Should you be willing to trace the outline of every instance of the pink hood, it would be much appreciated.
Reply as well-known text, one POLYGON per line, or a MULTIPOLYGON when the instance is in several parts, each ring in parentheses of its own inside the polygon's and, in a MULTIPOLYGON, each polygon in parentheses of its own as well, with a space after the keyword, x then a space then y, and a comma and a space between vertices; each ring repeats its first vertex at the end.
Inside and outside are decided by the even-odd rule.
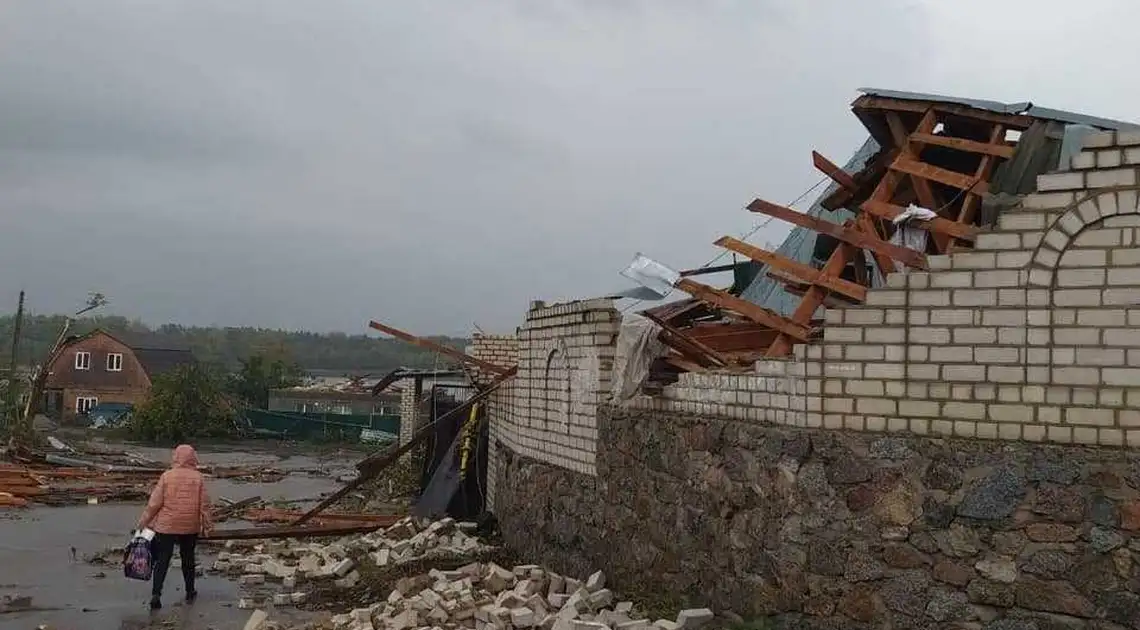
POLYGON ((198 458, 195 449, 191 446, 187 444, 183 444, 176 447, 173 452, 172 461, 172 468, 183 468, 196 469, 198 465, 198 458))

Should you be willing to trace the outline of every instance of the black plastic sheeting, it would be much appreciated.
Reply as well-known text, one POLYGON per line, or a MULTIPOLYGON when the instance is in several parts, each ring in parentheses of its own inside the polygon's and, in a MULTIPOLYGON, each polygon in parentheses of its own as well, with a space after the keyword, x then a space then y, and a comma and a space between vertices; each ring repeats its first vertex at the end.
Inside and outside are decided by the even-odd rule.
MULTIPOLYGON (((434 433, 427 444, 421 478, 421 492, 412 512, 416 517, 437 519, 447 515, 459 520, 473 520, 484 511, 487 482, 488 436, 485 406, 478 405, 474 419, 470 413, 457 414, 451 419, 436 423, 434 433)), ((435 400, 431 406, 433 422, 461 404, 435 393, 435 400)))

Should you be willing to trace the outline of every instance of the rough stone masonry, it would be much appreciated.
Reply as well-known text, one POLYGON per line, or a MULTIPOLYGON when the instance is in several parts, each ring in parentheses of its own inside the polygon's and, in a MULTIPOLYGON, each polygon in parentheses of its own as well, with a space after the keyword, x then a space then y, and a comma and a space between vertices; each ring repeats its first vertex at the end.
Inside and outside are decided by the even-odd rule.
POLYGON ((929 272, 894 274, 859 307, 828 311, 824 342, 796 348, 794 360, 761 362, 753 374, 686 374, 659 397, 640 397, 624 410, 606 404, 619 315, 606 299, 532 307, 516 339, 520 370, 515 387, 497 397, 492 415, 492 503, 510 543, 529 557, 571 574, 604 567, 616 587, 686 593, 692 603, 764 617, 795 628, 1140 629, 1140 381, 1140 133, 1093 133, 1069 170, 1040 176, 1037 190, 978 238, 976 249, 932 258, 929 272))

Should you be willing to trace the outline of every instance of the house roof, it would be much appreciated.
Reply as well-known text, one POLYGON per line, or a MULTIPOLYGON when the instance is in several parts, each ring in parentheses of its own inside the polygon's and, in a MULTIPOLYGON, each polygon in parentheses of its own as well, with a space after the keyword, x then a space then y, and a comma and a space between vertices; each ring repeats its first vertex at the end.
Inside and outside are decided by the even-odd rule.
POLYGON ((187 350, 152 348, 138 348, 132 347, 136 357, 148 375, 152 377, 164 374, 184 365, 194 364, 196 360, 192 353, 187 350))
POLYGON ((145 371, 151 378, 171 371, 183 365, 187 365, 196 362, 194 355, 188 349, 174 348, 148 347, 145 341, 133 339, 129 336, 113 334, 103 328, 97 328, 87 333, 69 337, 61 346, 60 351, 77 342, 100 334, 109 337, 130 348, 145 371))
POLYGON ((1071 112, 1038 106, 1028 101, 1011 103, 1004 103, 991 100, 874 88, 860 88, 856 91, 862 94, 902 100, 928 101, 963 105, 974 108, 1004 114, 1024 114, 1038 119, 1053 120, 1069 124, 1084 125, 1106 129, 1135 129, 1140 128, 1136 123, 1103 118, 1080 113, 1071 112))

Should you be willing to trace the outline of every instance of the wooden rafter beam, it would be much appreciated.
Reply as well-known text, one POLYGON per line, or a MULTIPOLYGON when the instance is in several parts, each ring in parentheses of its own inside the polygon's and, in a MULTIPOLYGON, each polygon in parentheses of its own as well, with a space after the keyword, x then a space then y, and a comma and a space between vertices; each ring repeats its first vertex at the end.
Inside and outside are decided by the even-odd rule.
MULTIPOLYGON (((937 217, 929 221, 913 221, 912 225, 932 232, 944 234, 969 241, 975 240, 978 231, 975 226, 962 224, 939 217, 937 217)), ((861 210, 884 220, 892 220, 901 214, 905 209, 892 203, 874 200, 868 200, 860 206, 861 210)))
POLYGON ((840 293, 859 301, 865 301, 867 288, 835 276, 821 274, 820 270, 773 252, 768 251, 731 237, 725 236, 715 241, 716 245, 745 256, 757 262, 763 263, 790 274, 805 283, 818 285, 836 293, 840 293))
POLYGON ((892 170, 916 177, 935 181, 962 190, 975 192, 983 195, 988 189, 988 183, 980 180, 973 176, 967 175, 929 164, 924 163, 908 156, 900 155, 891 166, 892 170))
POLYGON ((750 322, 745 323, 724 323, 697 325, 684 330, 691 337, 722 353, 743 350, 762 350, 768 347, 778 333, 769 328, 750 322))
POLYGON ((860 185, 860 189, 854 192, 842 187, 837 190, 820 202, 821 206, 829 210, 833 210, 848 206, 852 199, 861 194, 866 195, 873 191, 874 183, 878 181, 887 170, 889 164, 893 162, 898 152, 897 148, 890 148, 880 150, 860 171, 852 175, 853 179, 860 185))
POLYGON ((883 254, 910 267, 921 269, 927 269, 925 254, 896 245, 865 232, 844 226, 759 199, 756 199, 747 206, 749 211, 773 217, 832 237, 859 247, 883 254))
MULTIPOLYGON (((900 156, 920 163, 920 147, 912 141, 913 135, 919 133, 932 133, 936 126, 937 120, 933 109, 927 109, 912 134, 908 134, 903 127, 900 116, 895 112, 887 112, 886 116, 892 135, 900 149, 900 156)), ((921 205, 936 212, 942 209, 943 205, 935 194, 930 182, 925 178, 911 174, 909 177, 914 193, 918 198, 921 205)), ((945 252, 950 245, 951 240, 948 236, 934 232, 931 236, 939 252, 945 252)))
POLYGON ((937 112, 944 114, 994 123, 999 123, 1011 128, 1025 130, 1037 120, 1033 116, 1014 114, 1005 114, 958 104, 934 101, 899 99, 867 95, 862 95, 852 103, 852 109, 899 111, 922 113, 932 108, 937 112))
POLYGON ((734 311, 757 323, 765 325, 786 335, 803 341, 808 338, 809 331, 807 327, 722 290, 705 285, 683 277, 676 285, 677 288, 699 299, 719 307, 734 311))
POLYGON ((705 304, 699 300, 692 298, 685 299, 653 307, 639 312, 643 315, 650 313, 654 317, 662 319, 671 323, 676 323, 682 316, 705 306, 705 304))
POLYGON ((673 326, 666 321, 649 313, 645 313, 646 317, 661 327, 662 331, 667 334, 662 336, 662 340, 679 352, 689 358, 704 364, 710 364, 717 367, 724 367, 728 365, 728 361, 715 350, 673 326))
MULTIPOLYGON (((828 297, 828 292, 817 285, 812 285, 804 294, 800 303, 792 313, 791 320, 807 328, 802 322, 806 323, 810 322, 815 313, 828 297)), ((846 243, 841 243, 835 249, 820 271, 829 275, 838 276, 854 256, 856 248, 846 243)), ((772 343, 766 352, 767 356, 779 357, 788 355, 791 351, 793 343, 796 339, 789 335, 781 332, 772 343)), ((798 341, 807 341, 807 334, 798 341)))
POLYGON ((858 185, 851 175, 816 151, 812 151, 812 155, 813 165, 819 170, 843 188, 852 192, 858 190, 858 185))
POLYGON ((976 153, 1008 159, 1012 157, 1015 151, 1015 147, 1000 142, 992 143, 980 142, 967 139, 929 133, 916 132, 910 135, 910 141, 924 144, 935 145, 972 153, 976 153))
MULTIPOLYGON (((973 193, 967 193, 957 218, 960 224, 972 224, 981 202, 981 196, 973 193)), ((978 179, 988 181, 992 174, 998 162, 998 156, 990 154, 984 154, 978 165, 975 175, 978 179)), ((1005 133, 1005 128, 999 124, 994 124, 989 137, 991 147, 1001 141, 1005 133)), ((952 241, 947 248, 947 253, 953 250, 957 243, 952 241)))
POLYGON ((500 375, 508 373, 511 369, 478 359, 458 350, 411 334, 375 321, 370 321, 369 326, 373 329, 390 335, 408 343, 446 355, 460 361, 500 375))

